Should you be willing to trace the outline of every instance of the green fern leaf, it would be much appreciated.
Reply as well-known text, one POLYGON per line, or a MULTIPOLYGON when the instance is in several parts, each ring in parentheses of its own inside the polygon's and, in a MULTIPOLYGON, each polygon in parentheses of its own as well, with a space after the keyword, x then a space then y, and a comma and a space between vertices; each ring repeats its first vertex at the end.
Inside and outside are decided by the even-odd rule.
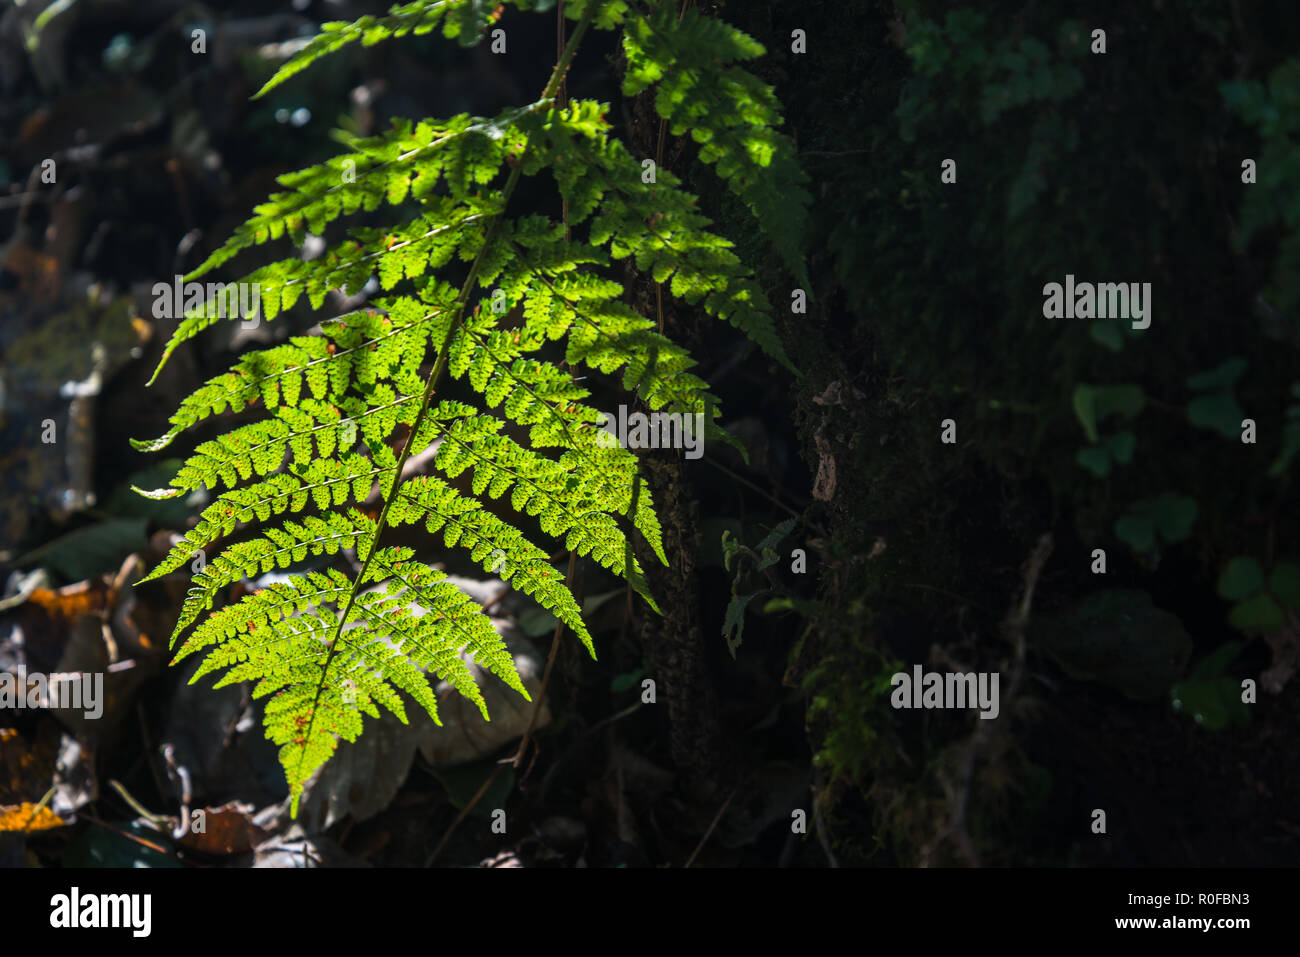
MULTIPOLYGON (((316 331, 249 354, 184 398, 163 435, 134 446, 157 452, 212 418, 238 413, 243 419, 189 452, 166 489, 136 490, 150 498, 211 495, 198 520, 144 580, 188 570, 192 579, 170 639, 178 657, 202 656, 194 680, 218 673, 218 686, 247 681, 265 702, 266 735, 279 745, 294 812, 309 781, 343 741, 354 741, 381 708, 405 721, 408 698, 439 721, 433 681, 445 680, 489 718, 471 660, 529 698, 509 652, 481 607, 432 564, 441 549, 458 549, 552 614, 596 656, 576 599, 537 536, 626 580, 657 611, 632 545, 637 537, 666 565, 660 524, 636 454, 610 440, 577 367, 614 379, 653 411, 703 418, 709 438, 720 438, 719 404, 689 353, 627 304, 613 270, 627 258, 678 299, 742 330, 770 356, 788 365, 765 296, 729 241, 715 234, 671 172, 642 184, 639 165, 612 135, 604 104, 582 99, 557 107, 554 94, 587 30, 624 27, 631 88, 657 83, 665 117, 703 131, 703 155, 764 222, 803 215, 796 171, 786 165, 771 93, 733 65, 762 50, 741 33, 698 15, 639 14, 621 0, 568 0, 565 14, 578 22, 540 98, 495 116, 397 122, 374 137, 339 136, 346 153, 281 178, 277 191, 187 278, 211 272, 251 247, 287 240, 298 245, 339 219, 398 210, 391 225, 349 226, 344 238, 310 260, 288 257, 256 268, 242 280, 257 286, 268 321, 305 303, 319 310, 334 289, 357 295, 373 277, 386 294, 364 309, 325 320, 316 331), (506 215, 520 179, 546 176, 559 188, 569 219, 506 215), (704 76, 743 98, 712 118, 697 113, 717 98, 697 87, 704 76), (420 548, 383 544, 386 532, 402 525, 428 533, 420 548), (427 449, 426 474, 413 474, 407 464, 427 449), (447 378, 457 381, 456 399, 444 394, 447 378), (469 264, 458 287, 446 278, 469 264)), ((263 87, 263 94, 329 52, 435 29, 467 46, 479 40, 500 11, 485 0, 424 0, 392 6, 387 15, 327 25, 263 87)), ((159 370, 179 346, 222 317, 205 305, 187 310, 163 352, 159 370)))

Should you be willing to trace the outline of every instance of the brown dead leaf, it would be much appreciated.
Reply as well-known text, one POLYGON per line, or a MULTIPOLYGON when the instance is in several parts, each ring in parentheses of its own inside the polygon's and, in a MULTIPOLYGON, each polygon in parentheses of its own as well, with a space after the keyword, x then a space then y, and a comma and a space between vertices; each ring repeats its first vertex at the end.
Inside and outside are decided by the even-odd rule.
POLYGON ((13 801, 19 796, 32 790, 27 783, 37 778, 38 763, 34 753, 30 751, 17 730, 12 728, 0 728, 0 800, 13 801))
POLYGON ((16 290, 18 295, 39 303, 51 303, 57 299, 59 292, 59 263, 56 257, 41 252, 21 242, 15 242, 4 249, 0 268, 14 275, 17 283, 16 290))
POLYGON ((16 729, 0 729, 0 807, 10 807, 37 802, 54 785, 55 793, 50 805, 54 813, 67 817, 96 797, 97 789, 93 773, 93 754, 64 732, 53 722, 42 722, 30 747, 16 729))
POLYGON ((28 599, 29 603, 39 607, 52 617, 63 619, 65 624, 71 623, 82 615, 101 616, 108 605, 108 590, 102 581, 84 581, 55 590, 40 588, 34 589, 28 599))
POLYGON ((249 851, 266 839, 269 833, 252 822, 253 805, 230 802, 221 806, 203 809, 203 832, 193 833, 198 820, 198 811, 192 812, 190 832, 179 840, 181 846, 200 853, 217 856, 237 854, 249 851))

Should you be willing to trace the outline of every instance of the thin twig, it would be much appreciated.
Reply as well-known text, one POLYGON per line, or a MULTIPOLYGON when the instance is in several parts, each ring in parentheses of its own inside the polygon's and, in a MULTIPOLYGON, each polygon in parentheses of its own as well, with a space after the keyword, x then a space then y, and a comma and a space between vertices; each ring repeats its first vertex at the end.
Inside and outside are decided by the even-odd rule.
POLYGON ((52 785, 40 800, 39 802, 34 805, 30 814, 19 830, 25 832, 36 818, 40 810, 48 804, 56 792, 56 786, 52 785))
POLYGON ((109 779, 108 783, 117 791, 120 797, 142 818, 151 824, 157 826, 164 824, 170 825, 168 816, 151 812, 146 808, 126 790, 125 786, 115 779, 109 779))
MULTIPOLYGON (((1045 533, 1039 538, 1024 567, 1023 584, 1018 604, 1013 603, 1003 624, 1003 633, 1013 644, 1013 668, 1010 686, 999 707, 1008 711, 1022 681, 1026 649, 1026 634, 1035 588, 1044 564, 1052 551, 1053 541, 1050 533, 1045 533)), ((992 734, 992 728, 980 720, 964 753, 949 832, 972 867, 980 867, 979 858, 966 827, 970 791, 978 755, 992 734)))
POLYGON ((993 610, 967 597, 942 588, 921 583, 903 583, 903 587, 910 587, 930 591, 953 598, 989 614, 994 614, 993 610))
POLYGON ((820 844, 831 868, 839 868, 838 860, 833 852, 821 810, 814 805, 814 818, 815 830, 820 844))
POLYGON ((795 518, 801 517, 799 513, 757 485, 723 465, 711 457, 706 455, 704 461, 721 471, 732 479, 741 483, 752 489, 795 518))
POLYGON ((473 797, 464 807, 453 822, 448 828, 439 842, 425 862, 425 868, 432 867, 435 861, 456 829, 468 815, 487 791, 505 765, 497 765, 473 797))
POLYGON ((639 699, 628 707, 605 717, 598 721, 582 733, 582 737, 588 737, 604 727, 632 714, 639 710, 643 706, 643 702, 639 699))
POLYGON ((118 835, 150 849, 171 857, 175 856, 171 850, 123 830, 99 819, 83 810, 77 813, 82 817, 95 824, 114 832, 118 835))
POLYGON ((684 865, 684 869, 691 867, 696 858, 707 842, 738 791, 738 787, 733 789, 715 815, 709 827, 684 865))
POLYGON ((603 718, 584 730, 577 736, 577 740, 565 751, 559 754, 544 776, 536 794, 537 801, 544 801, 553 779, 568 759, 577 745, 602 729, 620 720, 633 714, 644 706, 639 699, 630 706, 618 712, 603 718))
POLYGON ((513 589, 507 585, 507 586, 481 604, 480 610, 484 613, 488 613, 506 597, 513 589))

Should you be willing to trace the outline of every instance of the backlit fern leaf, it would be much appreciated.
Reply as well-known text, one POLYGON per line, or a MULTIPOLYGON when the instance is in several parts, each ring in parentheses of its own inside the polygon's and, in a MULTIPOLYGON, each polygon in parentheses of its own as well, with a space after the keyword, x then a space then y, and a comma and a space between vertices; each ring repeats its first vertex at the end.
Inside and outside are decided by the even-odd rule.
POLYGON ((623 83, 623 95, 632 96, 652 85, 656 86, 655 108, 675 136, 688 132, 701 146, 700 159, 713 165, 731 190, 744 200, 798 282, 806 288, 809 282, 800 246, 810 198, 791 143, 775 130, 781 121, 778 102, 770 87, 733 63, 762 56, 763 46, 733 27, 689 8, 680 13, 670 4, 661 5, 652 16, 629 21, 622 40, 629 64, 623 83))
MULTIPOLYGON (((266 83, 255 97, 260 97, 281 83, 305 69, 318 59, 357 41, 368 47, 392 37, 427 34, 441 25, 444 37, 458 40, 462 46, 471 46, 479 40, 478 33, 494 19, 492 11, 494 5, 483 0, 440 0, 436 2, 417 1, 392 6, 387 16, 364 16, 354 22, 334 21, 322 24, 322 33, 313 38, 266 83)), ((516 5, 526 8, 531 4, 517 0, 516 5)))
MULTIPOLYGON (((186 279, 209 273, 252 247, 286 239, 298 245, 341 217, 394 210, 391 225, 356 227, 312 259, 286 258, 255 268, 243 281, 255 285, 267 320, 305 303, 318 310, 333 289, 357 296, 373 276, 388 296, 272 347, 248 353, 183 399, 162 436, 135 445, 156 452, 212 417, 238 412, 244 420, 192 450, 166 489, 137 490, 153 499, 196 494, 212 498, 145 581, 189 567, 193 577, 171 639, 178 657, 203 656, 195 678, 220 672, 219 684, 250 681, 265 705, 266 734, 279 745, 295 815, 304 787, 342 740, 353 741, 382 707, 405 722, 407 697, 438 720, 432 678, 444 679, 488 717, 486 701, 467 662, 474 661, 528 699, 511 656, 483 608, 430 563, 440 549, 457 549, 548 611, 595 654, 579 605, 547 549, 561 548, 623 578, 655 607, 630 539, 636 535, 666 565, 659 521, 636 454, 610 436, 578 367, 617 379, 651 409, 703 420, 709 438, 725 437, 716 423, 719 404, 689 353, 629 305, 613 268, 627 258, 669 293, 742 330, 773 358, 788 364, 761 288, 669 171, 643 184, 640 165, 612 135, 604 104, 581 100, 557 106, 558 84, 587 30, 625 27, 634 84, 659 83, 679 125, 704 101, 682 74, 718 76, 744 88, 752 103, 699 124, 720 173, 764 217, 784 215, 803 200, 796 191, 769 203, 794 180, 749 147, 771 142, 770 160, 784 148, 774 137, 775 100, 733 62, 756 54, 757 44, 691 12, 680 28, 659 15, 634 14, 624 0, 569 0, 565 14, 578 23, 539 100, 492 117, 397 122, 375 137, 342 136, 347 153, 295 173, 186 279), (522 177, 553 176, 569 215, 508 215, 511 197, 522 177), (384 544, 385 532, 404 525, 428 533, 423 548, 384 544), (426 475, 405 467, 424 450, 426 475), (703 47, 712 38, 721 43, 715 64, 703 47)), ((333 49, 437 29, 465 44, 477 42, 501 11, 483 0, 426 0, 393 6, 387 15, 327 26, 263 88, 269 89, 333 49)), ((188 307, 158 364, 219 317, 207 304, 188 307)))

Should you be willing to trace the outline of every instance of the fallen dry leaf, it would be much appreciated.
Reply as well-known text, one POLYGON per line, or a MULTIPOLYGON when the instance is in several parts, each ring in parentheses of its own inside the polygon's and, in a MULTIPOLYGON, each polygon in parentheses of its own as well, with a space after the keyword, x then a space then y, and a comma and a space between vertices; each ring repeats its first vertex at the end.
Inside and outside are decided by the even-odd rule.
MULTIPOLYGON (((267 839, 269 833, 252 823, 253 805, 236 802, 230 802, 224 805, 204 809, 204 831, 193 833, 193 822, 189 832, 178 841, 181 846, 197 852, 218 856, 237 854, 249 851, 267 839)), ((192 813, 192 821, 197 821, 198 811, 192 813)))

